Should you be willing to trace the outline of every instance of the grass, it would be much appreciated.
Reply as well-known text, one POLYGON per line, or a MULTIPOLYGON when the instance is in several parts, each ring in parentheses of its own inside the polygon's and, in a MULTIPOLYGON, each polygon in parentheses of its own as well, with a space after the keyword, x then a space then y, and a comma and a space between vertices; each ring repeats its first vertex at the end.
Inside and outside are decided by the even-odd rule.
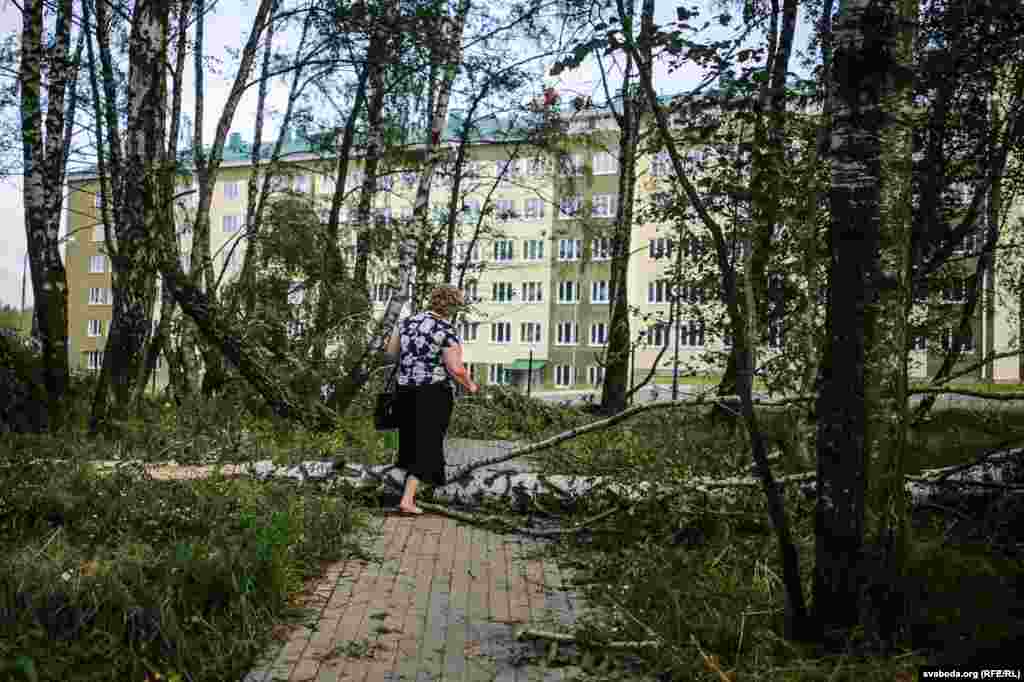
POLYGON ((188 481, 158 481, 144 476, 138 468, 126 467, 101 476, 88 460, 141 458, 146 460, 229 461, 265 457, 291 462, 327 452, 333 442, 343 442, 353 456, 361 433, 315 436, 246 417, 226 403, 181 410, 153 405, 147 422, 119 425, 120 437, 92 440, 75 430, 61 438, 5 435, 0 445, 0 607, 0 680, 167 680, 194 681, 240 679, 269 644, 274 626, 301 616, 293 601, 305 581, 321 574, 325 562, 362 554, 363 502, 352 493, 283 481, 218 478, 188 481))
MULTIPOLYGON (((660 640, 663 646, 639 654, 648 674, 664 680, 722 680, 705 660, 713 660, 730 679, 796 681, 910 680, 921 663, 1000 665, 997 652, 1014 651, 1024 626, 1018 585, 1024 575, 1024 559, 981 540, 950 544, 950 520, 940 514, 916 513, 906 572, 897 591, 906 596, 906 614, 892 656, 871 655, 861 630, 850 631, 845 651, 785 639, 781 569, 762 494, 739 495, 735 501, 711 500, 680 488, 670 497, 652 495, 602 524, 597 532, 568 537, 550 550, 573 574, 591 610, 583 624, 582 637, 594 640, 660 640)), ((642 416, 604 433, 586 436, 544 456, 545 470, 611 476, 615 482, 654 481, 670 486, 694 475, 723 475, 745 470, 749 449, 726 428, 709 422, 694 410, 672 410, 642 416)), ((973 461, 980 451, 1015 437, 1023 441, 1021 410, 998 414, 957 408, 942 411, 914 433, 908 470, 973 461)), ((814 547, 814 502, 791 490, 786 495, 786 506, 801 561, 805 596, 811 594, 814 547)), ((565 525, 599 513, 609 502, 595 494, 579 504, 565 525)), ((593 674, 588 680, 621 679, 593 674)))

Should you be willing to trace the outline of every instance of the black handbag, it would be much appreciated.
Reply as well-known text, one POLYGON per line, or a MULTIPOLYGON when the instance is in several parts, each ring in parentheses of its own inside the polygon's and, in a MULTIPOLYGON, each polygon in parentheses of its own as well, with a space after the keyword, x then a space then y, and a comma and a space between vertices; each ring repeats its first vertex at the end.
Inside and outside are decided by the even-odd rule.
POLYGON ((374 416, 375 428, 379 431, 397 430, 399 426, 399 420, 397 406, 397 390, 396 375, 398 368, 397 360, 383 392, 376 395, 376 402, 374 416))

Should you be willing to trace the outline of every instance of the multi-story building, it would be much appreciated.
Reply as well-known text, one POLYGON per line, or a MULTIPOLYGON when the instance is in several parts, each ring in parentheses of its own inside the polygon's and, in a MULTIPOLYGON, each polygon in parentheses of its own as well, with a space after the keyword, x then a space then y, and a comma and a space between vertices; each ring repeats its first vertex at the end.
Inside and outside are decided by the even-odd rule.
MULTIPOLYGON (((608 111, 592 107, 573 114, 569 131, 578 141, 559 154, 486 130, 468 147, 470 162, 464 167, 456 261, 470 266, 455 276, 474 306, 459 322, 466 361, 478 382, 561 387, 598 386, 603 378, 602 359, 609 333, 611 230, 618 200, 617 129, 608 111)), ((640 209, 656 201, 671 175, 667 159, 662 155, 642 156, 638 164, 637 207, 631 238, 627 299, 633 312, 632 336, 640 341, 631 359, 637 378, 647 372, 665 344, 674 351, 678 346, 682 367, 707 367, 706 351, 727 352, 726 338, 712 331, 700 309, 713 306, 715 287, 693 281, 679 289, 681 312, 675 325, 666 325, 674 289, 670 280, 674 265, 707 257, 700 239, 691 236, 678 237, 673 226, 649 221, 650 212, 640 209)), ((69 287, 69 337, 73 368, 98 369, 111 318, 111 274, 104 243, 95 174, 70 174, 67 264, 69 287)), ((246 184, 251 171, 250 150, 237 133, 231 135, 213 197, 211 212, 211 247, 216 265, 230 279, 242 264, 246 184)), ((284 170, 274 187, 307 197, 324 212, 334 190, 330 162, 300 135, 286 144, 284 170)), ((965 361, 1008 348, 1017 341, 1011 325, 1016 313, 1002 299, 997 306, 987 299, 979 307, 975 340, 965 361)), ((417 169, 392 168, 380 178, 374 214, 385 221, 411 217, 417 169)), ((912 354, 917 376, 933 373, 941 361, 939 349, 917 344, 912 354)), ((434 177, 431 208, 441 216, 449 199, 452 179, 443 173, 434 177)), ((382 269, 370 273, 371 298, 379 312, 388 301, 387 273, 382 269)), ((972 376, 1002 381, 1019 380, 1013 358, 972 376)), ((773 326, 766 342, 768 354, 784 343, 784 329, 773 326)), ((345 187, 358 188, 362 181, 361 161, 354 159, 345 187)), ((184 186, 179 208, 184 226, 195 199, 184 186)), ((187 263, 192 253, 189 231, 181 229, 182 258, 187 263)), ((673 353, 662 355, 662 370, 671 372, 673 353)), ((945 302, 954 304, 963 294, 952 289, 945 302)), ((353 247, 351 230, 344 246, 353 247)))

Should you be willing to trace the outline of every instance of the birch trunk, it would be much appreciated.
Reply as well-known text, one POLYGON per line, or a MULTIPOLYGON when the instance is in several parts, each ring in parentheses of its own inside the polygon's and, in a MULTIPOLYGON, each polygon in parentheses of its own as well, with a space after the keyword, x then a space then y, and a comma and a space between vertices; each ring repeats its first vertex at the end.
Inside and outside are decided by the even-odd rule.
POLYGON ((356 215, 356 248, 353 279, 354 288, 360 293, 359 300, 368 294, 367 272, 371 249, 372 236, 378 232, 372 210, 377 191, 378 171, 384 145, 383 125, 384 121, 383 114, 385 90, 384 77, 390 54, 388 32, 394 30, 395 0, 390 0, 383 7, 382 26, 372 33, 367 51, 367 121, 368 131, 364 155, 362 184, 356 215))
MULTIPOLYGON (((879 251, 882 229, 882 206, 879 186, 882 180, 881 137, 886 125, 886 103, 892 92, 891 78, 896 61, 898 8, 894 1, 850 0, 841 2, 834 32, 832 161, 830 198, 830 292, 826 320, 828 335, 822 363, 822 386, 817 402, 817 478, 819 485, 816 518, 816 557, 814 581, 814 620, 827 632, 853 627, 859 621, 859 575, 865 531, 865 499, 871 443, 869 435, 869 368, 877 335, 872 307, 878 305, 881 286, 879 251)), ((884 265, 888 288, 904 275, 898 238, 886 241, 891 250, 884 265)), ((893 317, 891 334, 900 335, 898 314, 893 317)), ((889 308, 898 309, 901 298, 894 298, 889 308)), ((890 198, 899 194, 899 185, 890 190, 890 198)), ((903 227, 893 227, 895 238, 903 227)))
MULTIPOLYGON (((612 260, 610 266, 611 305, 608 344, 605 356, 605 373, 602 389, 601 408, 607 415, 625 410, 627 405, 630 364, 631 339, 627 290, 628 282, 636 175, 636 166, 640 119, 642 108, 634 98, 633 67, 632 58, 628 54, 621 91, 622 115, 615 115, 620 130, 619 147, 618 203, 612 237, 612 260)), ((643 31, 647 34, 653 33, 653 0, 644 0, 646 10, 642 12, 643 31)), ((630 13, 625 30, 632 30, 633 16, 633 3, 628 6, 630 13)), ((645 57, 651 59, 651 48, 647 43, 645 57)))
POLYGON ((64 425, 66 413, 64 401, 69 378, 67 291, 66 275, 59 249, 64 170, 66 166, 67 150, 63 144, 66 123, 64 105, 67 87, 74 68, 70 58, 71 0, 62 0, 57 6, 56 28, 52 46, 48 51, 44 44, 44 4, 39 0, 28 0, 22 7, 23 22, 19 68, 22 141, 24 219, 35 304, 34 319, 42 346, 44 382, 47 393, 48 428, 55 431, 64 425), (47 69, 45 124, 42 106, 43 68, 47 69))

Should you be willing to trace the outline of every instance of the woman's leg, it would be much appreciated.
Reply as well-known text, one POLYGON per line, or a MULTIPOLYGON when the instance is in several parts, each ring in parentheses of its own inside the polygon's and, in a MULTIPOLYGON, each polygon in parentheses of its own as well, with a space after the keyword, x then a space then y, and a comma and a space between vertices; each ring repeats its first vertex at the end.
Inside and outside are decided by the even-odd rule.
POLYGON ((420 513, 423 511, 414 505, 415 495, 418 484, 418 480, 413 474, 407 474, 405 482, 404 492, 398 508, 404 511, 414 513, 420 513))

